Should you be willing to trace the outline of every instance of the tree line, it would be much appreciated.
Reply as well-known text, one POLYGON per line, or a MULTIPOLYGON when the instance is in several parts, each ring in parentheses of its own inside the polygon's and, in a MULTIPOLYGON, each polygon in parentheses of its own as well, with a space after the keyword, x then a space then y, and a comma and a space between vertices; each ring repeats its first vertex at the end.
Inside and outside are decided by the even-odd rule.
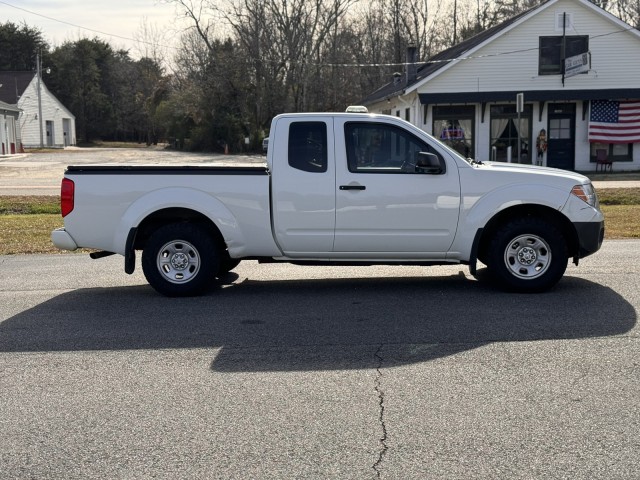
MULTIPOLYGON (((114 48, 99 38, 83 38, 51 48, 41 31, 25 24, 0 23, 0 70, 35 70, 38 52, 49 72, 43 77, 47 87, 76 117, 78 142, 90 142, 97 139, 147 142, 169 141, 178 148, 211 151, 257 151, 275 114, 292 111, 341 111, 390 81, 394 72, 403 71, 408 45, 415 45, 422 61, 544 1, 536 0, 163 0, 164 6, 173 6, 186 23, 174 52, 164 53, 161 45, 167 41, 162 32, 145 24, 137 35, 142 47, 140 60, 133 59, 129 51, 114 48)), ((596 4, 640 29, 640 0, 593 0, 596 4)))

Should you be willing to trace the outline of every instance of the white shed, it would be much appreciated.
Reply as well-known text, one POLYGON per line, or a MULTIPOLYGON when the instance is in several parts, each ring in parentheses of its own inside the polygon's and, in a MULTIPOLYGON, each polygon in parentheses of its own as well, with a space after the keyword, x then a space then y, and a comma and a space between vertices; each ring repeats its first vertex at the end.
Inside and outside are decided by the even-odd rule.
POLYGON ((14 105, 21 110, 19 121, 22 146, 26 148, 37 148, 41 146, 56 148, 62 148, 76 144, 75 116, 49 91, 43 81, 38 82, 36 72, 0 72, 0 101, 14 105), (40 98, 40 106, 37 99, 40 98))

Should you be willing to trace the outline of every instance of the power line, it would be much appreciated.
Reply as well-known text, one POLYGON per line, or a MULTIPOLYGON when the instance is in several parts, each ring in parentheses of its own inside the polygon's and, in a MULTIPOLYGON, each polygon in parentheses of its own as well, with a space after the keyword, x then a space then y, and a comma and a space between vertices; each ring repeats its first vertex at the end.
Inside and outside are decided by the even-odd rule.
POLYGON ((384 63, 326 63, 318 64, 310 63, 310 65, 332 67, 387 67, 396 66, 400 67, 404 66, 415 65, 421 66, 426 64, 445 63, 460 61, 493 57, 522 53, 532 51, 539 50, 539 47, 531 47, 533 48, 517 50, 506 52, 501 52, 490 54, 471 56, 437 60, 425 60, 416 62, 384 63))
MULTIPOLYGON (((375 67, 403 67, 411 65, 415 65, 422 66, 427 64, 446 63, 469 60, 495 57, 523 53, 533 51, 538 51, 541 47, 531 47, 531 48, 507 51, 481 55, 461 56, 453 58, 437 60, 425 60, 413 63, 409 62, 389 63, 323 63, 319 64, 315 63, 306 63, 309 65, 324 67, 352 67, 356 68, 375 67)), ((590 40, 635 30, 635 26, 623 29, 614 31, 598 35, 590 36, 590 40)))
POLYGON ((24 12, 59 23, 67 25, 84 30, 110 37, 114 37, 125 40, 137 42, 153 46, 157 46, 165 48, 177 49, 176 47, 164 45, 128 37, 102 31, 90 28, 69 22, 44 15, 21 7, 16 6, 2 0, 0 0, 0 3, 18 10, 24 11, 24 12))

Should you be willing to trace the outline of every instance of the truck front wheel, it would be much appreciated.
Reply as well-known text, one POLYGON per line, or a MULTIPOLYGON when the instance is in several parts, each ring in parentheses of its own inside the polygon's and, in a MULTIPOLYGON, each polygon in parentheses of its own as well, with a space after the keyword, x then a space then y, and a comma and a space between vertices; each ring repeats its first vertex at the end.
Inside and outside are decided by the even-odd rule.
POLYGON ((507 290, 519 292, 540 292, 548 290, 560 280, 566 269, 568 260, 566 243, 562 235, 555 226, 539 218, 528 217, 511 221, 498 230, 493 238, 488 252, 487 259, 489 270, 499 285, 507 290))
POLYGON ((219 268, 220 256, 215 241, 206 231, 196 225, 179 223, 166 225, 156 230, 150 237, 143 250, 142 257, 142 266, 146 279, 155 290, 164 295, 173 297, 198 295, 204 292, 211 284, 219 268))

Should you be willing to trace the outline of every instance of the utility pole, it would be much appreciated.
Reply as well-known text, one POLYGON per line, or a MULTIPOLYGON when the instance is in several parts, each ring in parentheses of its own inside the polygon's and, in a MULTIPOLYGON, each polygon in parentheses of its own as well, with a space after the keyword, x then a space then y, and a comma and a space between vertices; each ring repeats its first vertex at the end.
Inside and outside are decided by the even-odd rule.
POLYGON ((43 130, 42 123, 43 120, 42 115, 41 87, 41 57, 38 51, 37 58, 37 90, 38 112, 39 131, 40 139, 40 148, 44 148, 43 130))

